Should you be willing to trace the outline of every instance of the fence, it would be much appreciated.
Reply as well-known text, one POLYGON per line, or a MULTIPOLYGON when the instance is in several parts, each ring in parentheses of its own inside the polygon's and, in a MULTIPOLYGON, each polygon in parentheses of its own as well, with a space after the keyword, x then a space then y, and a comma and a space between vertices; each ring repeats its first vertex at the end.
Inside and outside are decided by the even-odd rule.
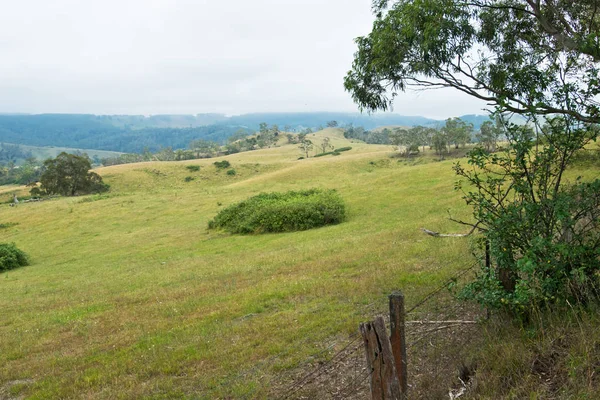
POLYGON ((284 399, 399 399, 406 398, 406 393, 412 399, 448 398, 450 390, 454 388, 458 393, 465 385, 458 377, 459 370, 464 368, 462 350, 471 339, 477 336, 478 325, 474 321, 482 316, 479 311, 463 303, 458 303, 446 289, 450 283, 455 282, 474 270, 474 264, 442 284, 404 311, 404 297, 399 293, 390 295, 390 314, 360 325, 360 331, 350 336, 345 344, 326 361, 320 363, 286 385, 275 390, 270 397, 284 399), (391 334, 389 340, 385 323, 390 324, 391 334))

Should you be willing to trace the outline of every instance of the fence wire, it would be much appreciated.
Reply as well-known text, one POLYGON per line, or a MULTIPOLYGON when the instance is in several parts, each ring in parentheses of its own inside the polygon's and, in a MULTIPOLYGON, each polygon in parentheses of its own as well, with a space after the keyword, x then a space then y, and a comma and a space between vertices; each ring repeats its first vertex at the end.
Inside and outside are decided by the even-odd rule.
MULTIPOLYGON (((410 398, 435 398, 448 397, 448 390, 456 384, 459 369, 464 362, 464 355, 460 353, 479 329, 478 325, 472 322, 482 317, 481 312, 463 303, 457 303, 454 297, 446 290, 451 283, 456 282, 472 271, 478 264, 476 263, 464 269, 424 296, 406 311, 406 334, 409 388, 410 398), (435 307, 425 307, 432 299, 436 300, 435 307)), ((372 366, 366 366, 364 343, 358 332, 349 337, 343 347, 326 360, 313 367, 314 355, 305 365, 304 373, 273 392, 270 397, 282 399, 362 399, 369 398, 369 385, 372 366)), ((389 327, 389 314, 386 310, 381 312, 389 327)), ((325 353, 330 349, 326 349, 321 352, 325 353)))

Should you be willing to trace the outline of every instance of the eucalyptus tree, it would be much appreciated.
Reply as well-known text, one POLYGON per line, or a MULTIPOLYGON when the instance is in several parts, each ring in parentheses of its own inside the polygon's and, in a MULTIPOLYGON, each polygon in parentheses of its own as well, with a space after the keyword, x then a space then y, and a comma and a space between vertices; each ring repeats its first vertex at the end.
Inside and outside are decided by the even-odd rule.
MULTIPOLYGON (((345 87, 362 110, 389 110, 397 93, 413 88, 451 88, 483 101, 499 116, 507 144, 503 151, 491 154, 479 148, 472 152, 467 166, 456 163, 455 171, 466 183, 462 188, 465 200, 473 207, 474 222, 460 221, 481 232, 497 268, 484 268, 465 293, 489 307, 505 308, 519 312, 529 312, 532 306, 564 299, 579 301, 589 298, 595 287, 600 287, 600 180, 565 181, 565 172, 576 153, 597 137, 600 119, 600 6, 597 0, 558 1, 553 0, 373 0, 375 20, 371 34, 355 39, 358 46, 352 67, 345 78, 345 87), (506 116, 521 114, 527 119, 527 125, 514 125, 506 116)), ((442 133, 433 136, 434 147, 439 151, 444 138, 442 133)))

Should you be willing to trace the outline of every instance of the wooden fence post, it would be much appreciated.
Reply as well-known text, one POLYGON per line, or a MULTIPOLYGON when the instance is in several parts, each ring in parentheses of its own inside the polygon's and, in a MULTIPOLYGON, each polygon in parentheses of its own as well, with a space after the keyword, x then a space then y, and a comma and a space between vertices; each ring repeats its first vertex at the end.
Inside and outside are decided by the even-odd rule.
POLYGON ((395 366, 401 394, 403 399, 407 399, 407 391, 408 387, 407 380, 407 359, 405 333, 405 314, 404 297, 401 292, 394 292, 389 296, 390 324, 391 334, 390 338, 392 350, 395 362, 395 366))
POLYGON ((390 342, 387 333, 383 317, 377 317, 374 321, 360 324, 360 331, 364 342, 367 359, 367 367, 371 377, 370 382, 372 400, 400 400, 402 398, 390 342))

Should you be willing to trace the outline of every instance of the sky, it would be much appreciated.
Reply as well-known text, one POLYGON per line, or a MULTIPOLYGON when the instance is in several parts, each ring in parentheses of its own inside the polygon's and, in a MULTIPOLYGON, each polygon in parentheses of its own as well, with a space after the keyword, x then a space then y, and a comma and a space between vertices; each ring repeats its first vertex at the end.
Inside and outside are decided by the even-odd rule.
MULTIPOLYGON (((171 114, 221 113, 231 115, 255 112, 300 112, 323 111, 354 112, 359 110, 343 87, 343 78, 351 66, 356 46, 353 39, 369 33, 373 18, 370 10, 371 0, 21 0, 0 0, 0 113, 171 114)), ((483 103, 452 90, 401 93, 395 101, 394 113, 444 118, 466 114, 483 114, 483 103)))

